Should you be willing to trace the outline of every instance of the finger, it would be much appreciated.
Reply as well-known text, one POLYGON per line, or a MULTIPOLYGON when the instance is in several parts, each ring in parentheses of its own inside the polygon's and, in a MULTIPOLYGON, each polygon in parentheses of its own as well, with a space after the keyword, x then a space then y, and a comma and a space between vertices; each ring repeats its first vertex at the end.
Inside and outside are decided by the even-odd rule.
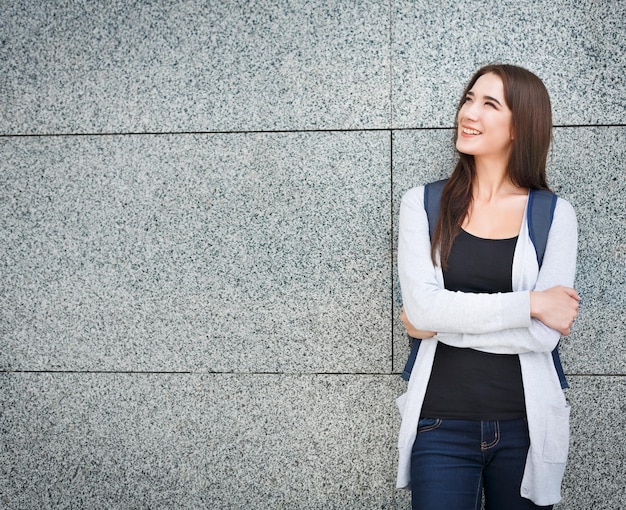
POLYGON ((564 289, 567 295, 574 299, 578 301, 580 300, 580 297, 576 290, 572 288, 566 287, 564 287, 564 289))

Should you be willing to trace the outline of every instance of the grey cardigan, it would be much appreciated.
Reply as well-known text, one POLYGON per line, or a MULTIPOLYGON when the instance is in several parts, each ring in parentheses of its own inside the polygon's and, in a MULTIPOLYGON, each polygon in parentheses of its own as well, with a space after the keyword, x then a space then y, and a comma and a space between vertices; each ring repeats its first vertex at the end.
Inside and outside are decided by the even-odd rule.
POLYGON ((434 358, 437 341, 456 347, 479 349, 486 352, 519 355, 523 381, 530 443, 520 494, 538 505, 551 505, 561 500, 560 487, 565 468, 569 439, 569 409, 554 366, 551 354, 561 335, 530 316, 530 291, 546 289, 558 285, 573 287, 576 264, 577 240, 577 220, 573 209, 567 201, 558 199, 541 270, 539 271, 534 247, 529 236, 525 213, 514 255, 512 273, 512 293, 478 294, 448 291, 444 287, 442 269, 431 261, 428 222, 423 202, 424 188, 420 186, 409 190, 402 199, 399 225, 398 270, 404 308, 410 322, 418 329, 439 332, 433 339, 422 341, 406 391, 397 401, 402 417, 398 441, 399 455, 397 488, 410 488, 410 457, 422 405, 434 358))

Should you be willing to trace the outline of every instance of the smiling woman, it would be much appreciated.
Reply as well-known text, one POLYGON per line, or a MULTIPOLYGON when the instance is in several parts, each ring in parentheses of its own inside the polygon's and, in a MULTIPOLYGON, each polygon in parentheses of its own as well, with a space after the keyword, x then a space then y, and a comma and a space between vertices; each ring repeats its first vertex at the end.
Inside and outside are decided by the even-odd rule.
POLYGON ((529 189, 548 190, 546 175, 546 162, 552 134, 552 116, 549 95, 542 81, 534 74, 520 67, 508 65, 492 65, 481 68, 472 78, 462 94, 455 123, 454 141, 459 155, 458 162, 442 197, 441 218, 433 235, 431 254, 434 263, 438 249, 445 269, 453 239, 462 227, 469 228, 478 225, 485 237, 508 237, 511 232, 518 232, 529 189), (506 193, 495 193, 494 189, 501 185, 506 193), (483 198, 490 207, 486 211, 481 208, 483 198), (495 219, 500 219, 500 225, 492 224, 495 219), (466 224, 473 220, 473 225, 466 224))
POLYGON ((413 508, 424 510, 447 508, 458 510, 479 510, 483 493, 487 508, 514 510, 548 508, 559 500, 567 453, 569 411, 551 354, 561 335, 567 335, 578 310, 578 293, 572 288, 576 264, 577 226, 575 214, 568 202, 557 198, 546 251, 540 268, 528 225, 529 196, 534 189, 547 191, 546 160, 551 138, 551 114, 548 93, 540 79, 521 67, 494 64, 478 71, 466 86, 458 107, 454 140, 459 159, 441 194, 439 216, 431 239, 422 186, 408 190, 402 201, 399 226, 398 269, 404 307, 401 318, 409 333, 422 339, 406 392, 398 401, 402 416, 399 443, 398 487, 412 489, 413 508))

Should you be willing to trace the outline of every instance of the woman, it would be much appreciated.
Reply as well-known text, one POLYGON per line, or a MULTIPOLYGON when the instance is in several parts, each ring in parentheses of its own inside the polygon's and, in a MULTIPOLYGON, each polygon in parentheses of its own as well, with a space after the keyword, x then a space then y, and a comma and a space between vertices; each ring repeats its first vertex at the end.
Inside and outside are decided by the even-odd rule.
POLYGON ((568 445, 569 411, 551 355, 561 335, 567 335, 578 310, 579 296, 573 288, 577 245, 577 225, 574 211, 566 200, 558 199, 540 271, 525 216, 529 189, 547 189, 545 170, 552 129, 549 95, 540 79, 525 69, 509 65, 490 65, 479 70, 468 83, 458 108, 454 137, 459 160, 442 194, 440 217, 431 242, 421 186, 408 191, 402 201, 399 226, 398 268, 404 306, 401 318, 411 336, 422 339, 406 393, 397 400, 403 417, 399 437, 398 488, 411 488, 413 509, 480 510, 483 492, 487 510, 550 508, 559 501, 568 445))

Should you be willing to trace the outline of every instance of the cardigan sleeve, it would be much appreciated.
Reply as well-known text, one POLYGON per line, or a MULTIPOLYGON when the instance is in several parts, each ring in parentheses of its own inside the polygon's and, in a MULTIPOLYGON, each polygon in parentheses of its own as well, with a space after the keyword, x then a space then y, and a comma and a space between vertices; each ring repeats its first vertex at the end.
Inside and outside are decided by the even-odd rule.
POLYGON ((409 190, 403 197, 400 210, 398 252, 398 272, 404 308, 409 320, 417 329, 440 332, 481 334, 500 331, 504 329, 529 327, 530 323, 530 300, 528 292, 520 292, 489 294, 469 293, 450 291, 444 288, 440 270, 433 265, 430 254, 430 241, 427 216, 424 208, 423 197, 423 186, 409 190))
MULTIPOLYGON (((559 285, 572 287, 574 283, 576 266, 577 246, 577 222, 575 213, 571 205, 566 201, 559 198, 550 231, 542 266, 532 290, 541 291, 559 285)), ((477 335, 472 334, 452 335, 441 334, 437 338, 442 342, 455 347, 469 347, 488 352, 503 354, 520 354, 526 352, 549 352, 555 348, 561 336, 559 332, 547 326, 536 319, 531 319, 530 327, 525 328, 509 329, 499 332, 477 335)))
MULTIPOLYGON (((411 189, 404 197, 401 205, 398 252, 398 269, 405 311, 409 320, 416 328, 438 332, 437 339, 452 346, 473 348, 490 352, 506 354, 552 350, 560 337, 559 333, 530 317, 530 291, 533 287, 508 293, 490 294, 480 294, 448 291, 443 286, 443 280, 440 269, 432 264, 430 253, 430 241, 427 219, 423 204, 423 187, 411 189)), ((542 290, 557 285, 573 286, 576 261, 576 219, 572 208, 566 201, 559 199, 549 237, 543 264, 533 290, 542 290)))

